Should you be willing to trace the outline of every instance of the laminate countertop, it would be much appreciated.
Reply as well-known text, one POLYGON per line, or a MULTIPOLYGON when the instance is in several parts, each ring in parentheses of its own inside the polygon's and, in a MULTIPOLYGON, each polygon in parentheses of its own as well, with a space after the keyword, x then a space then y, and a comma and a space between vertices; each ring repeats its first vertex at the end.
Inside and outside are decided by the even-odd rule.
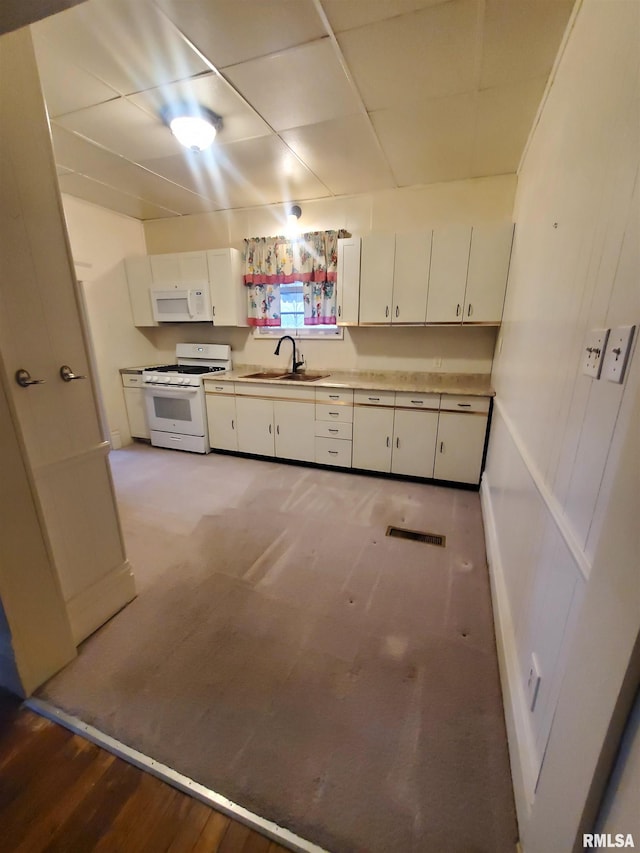
POLYGON ((321 387, 389 391, 405 391, 417 393, 432 393, 475 396, 494 396, 495 392, 491 384, 490 374, 473 374, 379 371, 342 371, 338 370, 308 371, 313 375, 318 375, 318 379, 309 382, 282 378, 259 379, 250 374, 268 371, 277 374, 276 369, 250 365, 236 366, 233 370, 217 376, 205 379, 205 384, 213 382, 255 383, 293 385, 305 387, 321 387))

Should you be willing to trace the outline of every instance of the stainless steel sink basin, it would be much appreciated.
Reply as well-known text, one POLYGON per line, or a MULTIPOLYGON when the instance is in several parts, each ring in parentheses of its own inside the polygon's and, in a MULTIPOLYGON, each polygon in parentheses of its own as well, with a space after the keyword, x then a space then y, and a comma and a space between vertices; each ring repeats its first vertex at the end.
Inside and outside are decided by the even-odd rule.
POLYGON ((305 382, 316 381, 327 377, 329 374, 296 373, 289 373, 280 376, 278 378, 290 381, 298 381, 305 382))
POLYGON ((275 379, 282 378, 283 374, 281 372, 267 371, 245 375, 239 378, 246 379, 275 379))

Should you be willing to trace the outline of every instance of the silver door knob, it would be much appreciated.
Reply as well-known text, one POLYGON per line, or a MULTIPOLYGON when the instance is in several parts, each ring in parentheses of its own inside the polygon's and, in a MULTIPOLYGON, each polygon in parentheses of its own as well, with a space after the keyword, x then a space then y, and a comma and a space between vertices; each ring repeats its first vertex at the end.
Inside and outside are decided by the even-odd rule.
POLYGON ((32 385, 42 384, 47 380, 41 379, 32 379, 30 374, 27 370, 23 369, 18 369, 15 374, 15 382, 22 387, 26 388, 32 385))
POLYGON ((68 365, 62 365, 59 372, 62 379, 66 382, 70 382, 74 380, 80 379, 84 379, 87 377, 83 375, 75 375, 68 365))

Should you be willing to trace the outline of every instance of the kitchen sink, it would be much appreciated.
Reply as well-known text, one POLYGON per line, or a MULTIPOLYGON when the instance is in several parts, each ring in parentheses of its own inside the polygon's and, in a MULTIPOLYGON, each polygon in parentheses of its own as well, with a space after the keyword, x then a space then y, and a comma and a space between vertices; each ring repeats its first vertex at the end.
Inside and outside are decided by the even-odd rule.
POLYGON ((304 373, 278 373, 271 371, 259 372, 242 376, 239 378, 246 379, 279 380, 309 382, 325 378, 330 374, 304 373))

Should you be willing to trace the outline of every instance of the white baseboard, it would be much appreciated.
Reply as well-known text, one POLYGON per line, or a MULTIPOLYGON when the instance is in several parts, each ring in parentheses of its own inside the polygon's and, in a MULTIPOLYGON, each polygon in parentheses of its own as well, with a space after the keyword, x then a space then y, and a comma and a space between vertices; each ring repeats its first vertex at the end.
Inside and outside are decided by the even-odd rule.
POLYGON ((537 776, 536 759, 518 660, 515 633, 504 578, 498 535, 486 471, 482 478, 480 495, 485 533, 498 656, 514 792, 518 818, 521 823, 528 819, 533 801, 537 776))
POLYGON ((74 641, 77 645, 103 624, 136 596, 135 582, 130 564, 126 561, 98 581, 66 602, 66 606, 74 641))

